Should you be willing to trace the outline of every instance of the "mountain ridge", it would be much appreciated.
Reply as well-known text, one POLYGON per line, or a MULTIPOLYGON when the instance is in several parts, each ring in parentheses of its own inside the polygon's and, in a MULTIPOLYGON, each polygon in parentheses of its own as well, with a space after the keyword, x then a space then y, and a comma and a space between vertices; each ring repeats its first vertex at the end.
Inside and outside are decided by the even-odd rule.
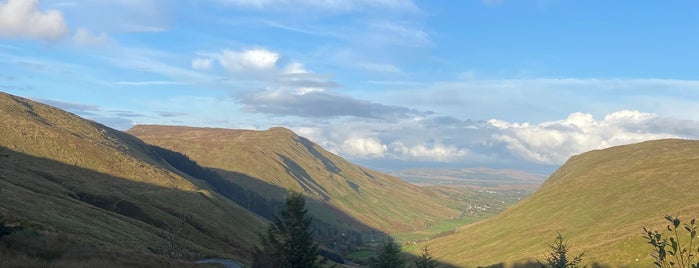
POLYGON ((244 260, 250 257, 249 245, 257 239, 256 233, 265 225, 265 220, 223 197, 205 182, 187 175, 169 165, 145 143, 129 134, 112 129, 53 107, 9 94, 0 93, 0 149, 10 157, 1 160, 0 185, 3 193, 0 197, 0 217, 52 233, 56 232, 106 248, 121 251, 129 249, 149 254, 163 254, 173 226, 182 226, 183 234, 181 247, 189 252, 187 258, 194 255, 235 257, 244 260))
MULTIPOLYGON (((128 132, 145 141, 172 150, 182 152, 204 166, 225 171, 239 172, 283 188, 297 188, 306 192, 308 196, 320 202, 328 211, 339 209, 373 228, 387 232, 406 230, 432 222, 459 216, 459 212, 438 200, 434 193, 406 183, 397 178, 352 164, 341 157, 330 153, 308 139, 299 136, 287 128, 275 127, 265 131, 243 130, 235 130, 148 125, 132 127, 128 132), (409 200, 419 200, 422 202, 409 202, 409 200)), ((254 189, 257 187, 250 182, 238 181, 241 185, 254 189)))

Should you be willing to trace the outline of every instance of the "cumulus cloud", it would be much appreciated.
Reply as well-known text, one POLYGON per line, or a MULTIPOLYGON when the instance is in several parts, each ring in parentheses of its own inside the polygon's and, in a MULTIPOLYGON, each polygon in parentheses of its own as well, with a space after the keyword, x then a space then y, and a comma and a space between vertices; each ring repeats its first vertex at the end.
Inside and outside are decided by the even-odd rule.
MULTIPOLYGON (((283 88, 309 88, 326 89, 340 86, 336 82, 330 81, 327 77, 311 72, 301 63, 295 61, 285 64, 281 63, 282 56, 277 52, 260 48, 255 49, 239 50, 224 49, 219 54, 218 52, 211 55, 218 60, 219 64, 237 79, 262 81, 275 84, 283 88)), ((195 59, 192 64, 193 68, 200 67, 206 67, 206 62, 202 59, 195 59)))
POLYGON ((54 10, 50 10, 43 12, 39 9, 39 0, 9 0, 4 3, 0 3, 0 36, 8 37, 33 38, 48 40, 56 40, 68 34, 69 30, 60 11, 54 10))
POLYGON ((371 137, 364 138, 358 137, 354 137, 345 140, 342 145, 342 153, 352 156, 366 158, 377 158, 383 157, 388 149, 387 145, 381 143, 378 139, 371 137))
POLYGON ((299 126, 291 128, 333 152, 363 164, 375 165, 386 163, 392 167, 431 164, 462 166, 486 166, 504 168, 518 168, 541 171, 550 171, 574 155, 597 149, 664 138, 682 138, 699 139, 699 122, 663 117, 656 114, 630 110, 620 110, 596 118, 589 113, 576 112, 562 119, 532 123, 497 120, 480 121, 437 115, 421 115, 400 118, 392 122, 365 120, 348 117, 299 126))
POLYGON ((396 142, 391 145, 392 150, 396 153, 399 158, 415 159, 420 160, 443 162, 447 162, 460 159, 466 155, 467 151, 464 149, 459 149, 455 146, 448 146, 441 144, 430 145, 420 144, 410 146, 406 146, 400 142, 396 142))
POLYGON ((241 51, 237 51, 228 49, 224 49, 219 58, 220 64, 232 74, 236 75, 240 74, 261 73, 273 72, 276 68, 276 64, 280 57, 279 53, 264 49, 253 49, 241 51))
POLYGON ((235 96, 238 101, 245 105, 246 110, 250 112, 286 116, 296 116, 314 118, 328 118, 344 116, 350 116, 364 118, 391 120, 402 118, 410 117, 421 114, 421 112, 408 108, 397 106, 390 106, 326 92, 322 90, 307 90, 291 92, 283 90, 276 90, 248 91, 240 93, 235 96))
POLYGON ((490 120, 489 125, 498 131, 492 136, 493 140, 505 144, 510 152, 526 160, 538 163, 556 165, 565 162, 570 156, 591 150, 605 148, 613 146, 663 138, 690 138, 695 137, 699 127, 696 122, 689 124, 685 121, 667 118, 662 118, 654 114, 635 111, 623 110, 606 115, 602 120, 596 120, 591 114, 581 113, 573 113, 567 119, 543 122, 538 124, 522 123, 514 123, 498 120, 490 120))

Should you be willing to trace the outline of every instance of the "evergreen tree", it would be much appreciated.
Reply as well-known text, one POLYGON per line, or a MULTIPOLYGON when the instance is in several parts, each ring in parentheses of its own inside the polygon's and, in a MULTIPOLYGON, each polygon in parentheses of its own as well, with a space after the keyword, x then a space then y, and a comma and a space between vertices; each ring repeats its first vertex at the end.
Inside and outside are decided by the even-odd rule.
POLYGON ((556 238, 553 243, 549 245, 551 251, 547 254, 546 259, 546 263, 541 265, 542 267, 549 268, 575 268, 580 267, 582 260, 583 253, 570 260, 568 254, 570 249, 568 244, 565 241, 562 235, 558 233, 556 238))
POLYGON ((422 248, 422 252, 421 255, 418 260, 415 261, 415 267, 418 268, 435 268, 437 267, 437 263, 433 258, 427 246, 426 246, 422 248))
POLYGON ((379 251, 377 255, 369 259, 369 266, 372 268, 402 268, 406 267, 404 258, 401 254, 401 247, 390 237, 381 243, 379 247, 379 251))
POLYGON ((301 193, 291 191, 286 199, 285 206, 281 212, 281 217, 276 217, 274 221, 269 227, 264 235, 260 235, 262 248, 255 247, 254 254, 253 267, 305 268, 320 267, 324 260, 319 260, 318 255, 318 243, 314 242, 310 228, 311 228, 312 219, 307 214, 307 210, 305 207, 305 199, 301 193))

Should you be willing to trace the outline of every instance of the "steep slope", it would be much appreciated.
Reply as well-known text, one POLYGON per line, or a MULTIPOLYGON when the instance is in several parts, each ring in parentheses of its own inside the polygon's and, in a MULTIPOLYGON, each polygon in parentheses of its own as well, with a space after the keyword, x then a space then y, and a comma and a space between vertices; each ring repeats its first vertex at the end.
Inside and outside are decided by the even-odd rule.
POLYGON ((328 152, 316 144, 283 128, 273 128, 266 131, 257 131, 161 126, 136 126, 128 132, 152 144, 183 153, 204 166, 219 170, 232 181, 263 194, 280 197, 285 189, 295 189, 302 190, 316 202, 311 202, 311 212, 318 218, 332 224, 341 224, 351 218, 360 222, 349 224, 356 229, 365 229, 362 225, 388 232, 410 230, 427 222, 433 222, 458 216, 458 212, 444 205, 435 194, 406 183, 397 178, 359 167, 339 157, 328 152))
POLYGON ((178 257, 191 258, 216 255, 245 259, 249 256, 250 243, 257 240, 255 232, 267 224, 264 220, 218 194, 206 183, 188 176, 173 168, 146 144, 134 137, 52 107, 0 92, 0 153, 10 155, 0 161, 0 218, 43 230, 64 234, 77 240, 84 241, 109 250, 125 250, 159 254, 171 254, 171 242, 177 241, 178 257), (171 237, 176 228, 178 237, 171 237))
POLYGON ((642 227, 651 227, 657 230, 664 230, 663 216, 667 214, 685 216, 682 218, 699 217, 699 204, 696 197, 699 192, 699 141, 677 140, 672 139, 647 142, 588 152, 571 158, 547 180, 537 192, 525 200, 495 217, 462 228, 457 234, 429 242, 430 249, 441 260, 461 266, 487 265, 503 262, 511 263, 529 258, 543 259, 543 253, 548 251, 546 244, 551 242, 558 230, 569 240, 574 252, 585 251, 585 260, 620 267, 652 267, 649 248, 642 238, 642 227))

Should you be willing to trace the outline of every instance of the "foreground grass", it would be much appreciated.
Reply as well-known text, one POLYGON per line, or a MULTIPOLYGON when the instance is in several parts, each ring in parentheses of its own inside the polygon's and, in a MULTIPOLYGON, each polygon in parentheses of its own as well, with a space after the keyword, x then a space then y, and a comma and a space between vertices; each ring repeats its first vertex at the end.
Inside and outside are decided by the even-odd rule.
POLYGON ((171 260, 161 256, 139 251, 130 251, 118 250, 107 245, 99 245, 80 240, 79 237, 43 231, 29 230, 24 230, 4 237, 0 243, 0 267, 54 267, 58 268, 67 267, 99 267, 103 268, 120 267, 199 267, 188 260, 171 260))

